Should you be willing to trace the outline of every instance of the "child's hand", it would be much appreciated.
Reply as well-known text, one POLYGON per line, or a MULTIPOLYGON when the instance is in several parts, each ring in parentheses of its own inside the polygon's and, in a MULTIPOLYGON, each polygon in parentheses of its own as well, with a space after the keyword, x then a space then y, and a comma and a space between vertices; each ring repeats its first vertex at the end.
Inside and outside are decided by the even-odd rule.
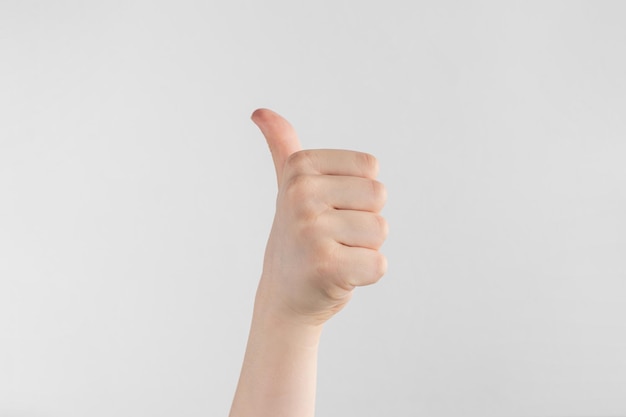
POLYGON ((378 251, 387 236, 389 225, 379 213, 385 203, 386 191, 383 185, 375 179, 378 172, 378 162, 373 156, 365 153, 343 150, 302 150, 294 129, 284 118, 267 109, 257 109, 251 117, 263 132, 272 153, 278 182, 278 193, 275 216, 265 253, 263 272, 257 294, 257 307, 267 311, 286 321, 311 325, 321 325, 346 305, 355 287, 376 283, 384 274, 387 267, 386 257, 378 251))

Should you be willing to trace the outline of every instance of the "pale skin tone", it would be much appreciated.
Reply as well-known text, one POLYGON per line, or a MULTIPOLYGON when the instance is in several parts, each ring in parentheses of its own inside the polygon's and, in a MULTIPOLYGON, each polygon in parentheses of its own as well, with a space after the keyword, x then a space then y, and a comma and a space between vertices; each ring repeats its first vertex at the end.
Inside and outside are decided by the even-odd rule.
POLYGON ((385 186, 376 180, 379 169, 375 156, 362 152, 328 149, 302 150, 295 130, 287 120, 269 109, 258 109, 252 115, 252 120, 261 130, 271 151, 278 184, 275 216, 265 252, 263 269, 257 290, 247 347, 240 376, 229 417, 314 417, 318 348, 324 324, 348 303, 356 287, 375 283, 386 273, 387 259, 379 250, 387 236, 388 224, 380 214, 386 199, 385 186))

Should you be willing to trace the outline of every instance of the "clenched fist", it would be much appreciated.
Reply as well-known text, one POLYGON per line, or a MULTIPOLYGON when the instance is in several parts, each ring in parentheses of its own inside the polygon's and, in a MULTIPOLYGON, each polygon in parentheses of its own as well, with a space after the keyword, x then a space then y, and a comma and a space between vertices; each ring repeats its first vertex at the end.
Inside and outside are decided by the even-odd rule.
POLYGON ((275 167, 278 185, 275 216, 265 252, 263 270, 257 293, 257 301, 283 319, 297 323, 321 325, 345 306, 351 297, 355 287, 376 283, 384 274, 388 265, 385 256, 379 252, 388 232, 387 221, 379 214, 386 200, 386 188, 376 180, 379 168, 376 158, 369 154, 355 151, 326 149, 302 150, 295 131, 289 122, 271 110, 259 109, 252 114, 252 120, 261 130, 269 146, 275 167))

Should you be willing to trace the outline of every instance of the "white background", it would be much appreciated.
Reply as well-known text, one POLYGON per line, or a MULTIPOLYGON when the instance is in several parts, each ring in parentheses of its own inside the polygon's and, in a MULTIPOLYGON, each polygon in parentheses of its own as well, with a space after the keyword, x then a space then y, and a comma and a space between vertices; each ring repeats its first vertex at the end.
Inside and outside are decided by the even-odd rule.
POLYGON ((384 212, 391 230, 383 251, 389 259, 388 273, 377 285, 358 289, 351 303, 326 326, 320 348, 317 416, 626 416, 626 2, 439 2, 338 0, 330 1, 192 1, 0 2, 0 415, 4 417, 227 416, 239 374, 265 245, 273 216, 276 188, 272 161, 262 135, 248 118, 256 107, 271 107, 293 122, 305 148, 344 148, 377 155, 389 196, 384 212))

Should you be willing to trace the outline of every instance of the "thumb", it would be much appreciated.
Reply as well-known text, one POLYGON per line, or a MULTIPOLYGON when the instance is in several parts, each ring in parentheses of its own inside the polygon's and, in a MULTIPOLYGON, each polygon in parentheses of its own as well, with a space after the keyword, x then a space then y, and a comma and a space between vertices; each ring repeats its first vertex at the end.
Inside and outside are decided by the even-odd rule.
POLYGON ((301 146, 295 130, 288 121, 278 114, 268 109, 261 108, 254 111, 251 117, 252 121, 258 126, 263 134, 270 149, 275 167, 278 186, 280 187, 282 178, 283 168, 287 159, 291 154, 301 150, 301 146))

